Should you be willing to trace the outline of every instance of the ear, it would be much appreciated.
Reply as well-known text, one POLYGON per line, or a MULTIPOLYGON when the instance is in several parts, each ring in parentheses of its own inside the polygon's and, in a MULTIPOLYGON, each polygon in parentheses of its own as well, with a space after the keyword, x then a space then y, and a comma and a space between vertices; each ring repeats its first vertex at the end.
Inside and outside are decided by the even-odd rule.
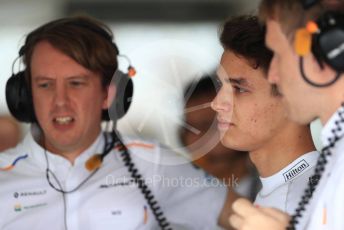
POLYGON ((107 88, 107 94, 105 95, 106 97, 103 102, 103 104, 102 109, 106 110, 106 109, 110 108, 110 107, 115 100, 116 94, 117 89, 116 88, 115 84, 110 83, 110 84, 107 88))

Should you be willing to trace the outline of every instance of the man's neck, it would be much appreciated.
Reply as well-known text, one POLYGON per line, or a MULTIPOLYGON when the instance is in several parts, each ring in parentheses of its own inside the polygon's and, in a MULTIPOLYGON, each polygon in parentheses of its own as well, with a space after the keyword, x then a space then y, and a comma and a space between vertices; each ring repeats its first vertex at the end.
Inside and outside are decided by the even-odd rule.
POLYGON ((316 150, 312 140, 310 129, 307 127, 300 127, 296 125, 290 125, 283 130, 277 135, 273 138, 267 143, 259 149, 250 152, 249 155, 252 161, 256 167, 259 173, 260 177, 268 177, 274 175, 292 162, 303 154, 316 150))
POLYGON ((59 155, 67 160, 73 165, 77 157, 78 157, 92 145, 99 135, 101 131, 99 129, 99 132, 95 132, 95 134, 89 141, 84 143, 83 145, 63 146, 54 146, 46 142, 43 144, 44 139, 40 138, 39 142, 41 146, 50 152, 54 154, 59 155))
POLYGON ((338 87, 336 87, 331 90, 329 90, 329 92, 328 97, 324 101, 323 105, 324 104, 323 108, 321 110, 320 120, 323 125, 327 125, 326 124, 332 116, 344 102, 344 91, 342 90, 339 91, 338 87))

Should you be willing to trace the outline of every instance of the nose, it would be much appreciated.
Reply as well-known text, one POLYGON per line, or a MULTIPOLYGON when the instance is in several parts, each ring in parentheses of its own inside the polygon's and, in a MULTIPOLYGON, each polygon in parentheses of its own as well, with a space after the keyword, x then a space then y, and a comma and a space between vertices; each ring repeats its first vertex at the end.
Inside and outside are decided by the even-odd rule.
POLYGON ((230 91, 229 91, 226 93, 224 88, 222 87, 218 92, 216 96, 211 103, 211 107, 214 111, 219 112, 227 112, 231 111, 231 106, 232 96, 230 91))
POLYGON ((55 88, 54 99, 55 105, 61 107, 65 105, 68 101, 68 91, 66 86, 62 83, 58 84, 57 84, 55 88))
POLYGON ((278 81, 278 76, 277 65, 277 61, 275 55, 274 55, 271 61, 268 72, 268 81, 271 83, 276 84, 278 81))

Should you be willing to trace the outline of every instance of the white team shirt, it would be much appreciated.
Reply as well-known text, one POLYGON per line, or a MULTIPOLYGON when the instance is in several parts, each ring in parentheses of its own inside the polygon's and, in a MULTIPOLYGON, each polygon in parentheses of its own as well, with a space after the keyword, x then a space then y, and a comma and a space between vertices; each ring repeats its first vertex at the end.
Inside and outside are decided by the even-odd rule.
POLYGON ((330 145, 328 138, 333 138, 332 131, 335 127, 337 136, 340 138, 331 151, 333 156, 328 157, 328 162, 326 165, 325 170, 317 186, 309 205, 306 206, 306 211, 302 215, 300 225, 297 225, 297 229, 320 230, 344 230, 344 216, 343 218, 344 210, 344 121, 338 125, 335 124, 337 120, 344 120, 344 107, 340 107, 338 111, 333 115, 324 127, 321 134, 321 138, 324 146, 330 145), (341 130, 337 129, 340 125, 341 130), (339 112, 343 115, 340 117, 339 112))
MULTIPOLYGON (((32 135, 28 134, 25 138, 17 147, 0 154, 0 229, 7 230, 33 229, 38 230, 60 230, 64 229, 65 214, 68 230, 96 230, 119 229, 123 230, 146 229, 159 229, 157 222, 146 200, 137 185, 130 182, 131 177, 118 151, 114 150, 106 156, 100 169, 82 186, 77 191, 65 195, 65 212, 64 207, 63 195, 55 190, 48 184, 46 176, 47 164, 43 148, 36 143, 32 135), (11 166, 17 158, 15 165, 11 166)), ((136 146, 137 141, 127 139, 123 142, 129 146, 129 151, 134 163, 150 189, 173 229, 217 229, 218 217, 226 199, 227 191, 226 187, 216 182, 202 171, 189 164, 175 165, 165 165, 159 164, 171 156, 176 157, 174 153, 163 150, 155 143, 146 141, 136 146), (143 160, 141 156, 149 157, 150 161, 143 160)), ((64 190, 72 190, 91 174, 85 168, 85 163, 93 154, 103 152, 104 138, 101 133, 95 142, 75 160, 74 165, 61 156, 47 152, 49 168, 55 174, 64 190)), ((51 174, 50 179, 54 186, 59 187, 51 174)))
POLYGON ((284 168, 277 173, 269 177, 264 178, 260 177, 262 184, 262 188, 257 195, 256 199, 254 203, 261 206, 277 208, 278 209, 289 214, 293 214, 308 183, 309 179, 313 174, 314 168, 319 154, 316 150, 305 154, 301 156, 284 168))

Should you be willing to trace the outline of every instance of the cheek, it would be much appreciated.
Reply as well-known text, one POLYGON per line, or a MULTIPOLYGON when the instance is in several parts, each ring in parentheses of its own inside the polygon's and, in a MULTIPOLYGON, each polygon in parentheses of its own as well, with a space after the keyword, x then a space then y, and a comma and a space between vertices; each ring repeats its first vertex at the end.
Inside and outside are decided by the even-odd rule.
POLYGON ((48 112, 47 113, 49 106, 49 98, 47 97, 38 97, 33 94, 32 97, 34 109, 37 117, 42 117, 46 116, 48 112))
POLYGON ((253 107, 252 107, 248 117, 247 118, 247 125, 249 129, 255 133, 256 132, 264 132, 264 130, 269 130, 269 128, 274 121, 276 117, 280 115, 280 112, 276 110, 278 110, 277 104, 275 103, 269 103, 261 106, 255 103, 253 107))
POLYGON ((242 125, 247 126, 251 126, 258 123, 258 119, 260 118, 262 113, 262 109, 259 107, 258 103, 254 103, 250 102, 240 105, 238 101, 236 102, 238 103, 234 103, 234 107, 235 115, 237 119, 241 124, 242 125))
POLYGON ((275 129, 280 127, 280 126, 286 122, 286 111, 284 106, 282 103, 282 102, 269 103, 265 111, 264 118, 265 116, 265 124, 270 128, 266 130, 270 133, 272 132, 276 132, 276 130, 275 129))
POLYGON ((102 92, 96 91, 91 91, 93 92, 86 93, 86 92, 81 95, 76 95, 78 96, 72 97, 71 98, 72 101, 74 97, 74 103, 73 101, 73 103, 76 108, 80 106, 82 110, 92 111, 93 113, 98 110, 102 110, 105 98, 104 98, 99 95, 103 95, 102 92))
POLYGON ((290 53, 287 53, 284 58, 283 60, 279 60, 278 67, 279 65, 279 73, 283 78, 284 81, 289 78, 289 79, 299 75, 299 60, 298 56, 295 55, 290 53))

